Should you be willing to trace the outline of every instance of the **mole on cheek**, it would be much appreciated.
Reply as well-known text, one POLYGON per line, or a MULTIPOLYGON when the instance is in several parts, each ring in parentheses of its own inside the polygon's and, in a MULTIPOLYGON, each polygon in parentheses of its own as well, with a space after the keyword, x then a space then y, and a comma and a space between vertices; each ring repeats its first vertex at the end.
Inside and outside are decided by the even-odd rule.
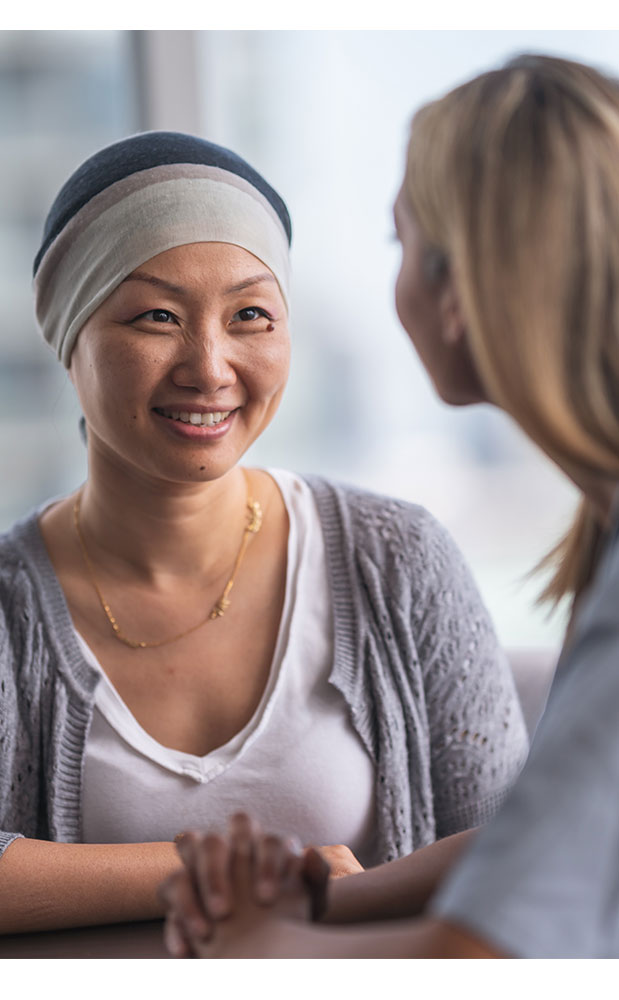
POLYGON ((200 471, 204 471, 205 467, 206 466, 201 466, 200 469, 200 471))

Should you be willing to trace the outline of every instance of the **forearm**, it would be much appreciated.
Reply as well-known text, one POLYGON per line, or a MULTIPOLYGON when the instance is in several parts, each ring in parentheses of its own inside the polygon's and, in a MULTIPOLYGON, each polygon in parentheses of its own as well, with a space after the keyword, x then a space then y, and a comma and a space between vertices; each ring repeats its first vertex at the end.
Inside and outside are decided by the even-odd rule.
POLYGON ((20 838, 11 844, 0 859, 0 933, 28 932, 86 925, 158 918, 163 915, 163 906, 156 895, 160 881, 178 868, 180 863, 174 845, 170 843, 123 844, 115 845, 85 845, 63 844, 20 838))
POLYGON ((445 838, 406 857, 330 883, 327 909, 322 922, 342 924, 376 920, 405 918, 418 915, 423 912, 428 902, 452 866, 471 842, 477 831, 471 830, 445 838))

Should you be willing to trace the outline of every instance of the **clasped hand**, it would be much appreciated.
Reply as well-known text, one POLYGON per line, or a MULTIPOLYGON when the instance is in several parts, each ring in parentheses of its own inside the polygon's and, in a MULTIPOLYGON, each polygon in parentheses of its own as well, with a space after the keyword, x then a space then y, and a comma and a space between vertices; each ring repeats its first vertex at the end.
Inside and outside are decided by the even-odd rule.
POLYGON ((343 847, 324 849, 325 853, 313 847, 303 849, 293 839, 264 834, 257 822, 240 812, 230 818, 227 835, 191 832, 184 834, 177 846, 184 866, 163 883, 160 894, 167 910, 164 934, 167 948, 174 957, 260 957, 262 939, 266 934, 271 948, 278 926, 290 920, 302 921, 318 920, 326 909, 329 874, 337 876, 363 870, 352 853, 343 847), (335 873, 325 855, 330 852, 333 856, 335 873))

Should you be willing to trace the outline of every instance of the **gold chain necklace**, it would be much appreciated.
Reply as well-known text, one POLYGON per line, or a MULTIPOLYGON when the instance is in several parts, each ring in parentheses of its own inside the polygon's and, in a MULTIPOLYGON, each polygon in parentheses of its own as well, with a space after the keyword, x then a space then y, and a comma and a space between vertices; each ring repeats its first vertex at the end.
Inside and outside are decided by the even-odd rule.
POLYGON ((116 639, 133 649, 156 648, 173 642, 195 631, 211 620, 223 617, 230 604, 229 594, 233 587, 235 578, 244 556, 251 535, 259 533, 262 523, 262 506, 248 494, 246 504, 249 514, 249 520, 244 530, 241 543, 230 578, 228 580, 220 597, 211 610, 207 617, 189 628, 169 638, 154 642, 136 641, 123 634, 97 583, 93 565, 87 550, 80 523, 80 506, 83 487, 79 492, 73 507, 74 521, 78 540, 91 581, 116 639))

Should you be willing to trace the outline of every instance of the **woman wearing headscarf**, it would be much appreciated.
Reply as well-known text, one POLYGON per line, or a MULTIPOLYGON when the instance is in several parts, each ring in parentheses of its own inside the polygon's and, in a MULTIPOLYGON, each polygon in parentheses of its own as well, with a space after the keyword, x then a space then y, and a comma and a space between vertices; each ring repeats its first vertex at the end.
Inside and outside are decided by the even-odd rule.
POLYGON ((67 369, 83 410, 88 450, 88 479, 70 496, 47 502, 7 532, 0 541, 0 848, 0 930, 38 929, 161 915, 155 887, 179 865, 173 841, 184 828, 220 825, 233 809, 247 808, 278 830, 289 830, 303 843, 330 844, 344 872, 387 861, 485 822, 497 809, 524 760, 527 740, 509 668, 463 560, 444 530, 418 507, 317 478, 240 466, 241 457, 271 422, 285 387, 289 361, 289 216, 283 201, 253 168, 229 151, 193 136, 155 132, 133 136, 95 154, 71 176, 52 205, 35 265, 36 309, 43 336, 67 369))

